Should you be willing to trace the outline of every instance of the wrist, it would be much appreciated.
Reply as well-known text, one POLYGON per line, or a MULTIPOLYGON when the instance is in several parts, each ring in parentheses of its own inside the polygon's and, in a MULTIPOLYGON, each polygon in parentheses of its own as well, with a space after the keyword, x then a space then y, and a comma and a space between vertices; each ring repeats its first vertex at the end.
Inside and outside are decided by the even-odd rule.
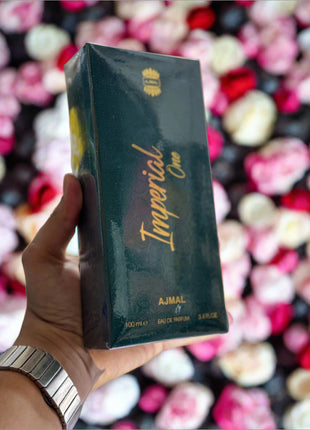
POLYGON ((27 312, 19 337, 15 340, 15 345, 26 345, 38 348, 50 354, 62 366, 69 376, 76 388, 80 397, 82 403, 83 403, 101 373, 95 365, 87 350, 83 346, 81 337, 77 334, 60 329, 48 323, 38 319, 27 312))

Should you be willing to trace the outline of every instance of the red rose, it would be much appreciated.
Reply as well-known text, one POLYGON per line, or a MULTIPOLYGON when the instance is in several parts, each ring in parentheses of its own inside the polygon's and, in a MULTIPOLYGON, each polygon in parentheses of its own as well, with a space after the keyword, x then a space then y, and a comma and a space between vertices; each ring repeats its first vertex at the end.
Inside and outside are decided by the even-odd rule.
POLYGON ((254 71, 247 67, 241 67, 230 71, 221 77, 221 91, 227 96, 230 101, 234 101, 242 96, 250 90, 255 88, 257 83, 256 78, 254 71))
POLYGON ((48 176, 42 174, 33 179, 30 185, 28 192, 28 202, 33 212, 37 212, 41 210, 42 206, 43 206, 51 201, 59 194, 59 190, 48 176))
POLYGON ((270 307, 267 313, 271 323, 272 329, 272 334, 275 335, 282 333, 287 327, 292 319, 294 315, 294 309, 292 305, 287 303, 278 303, 277 305, 270 307))
POLYGON ((58 56, 57 61, 57 67, 61 70, 63 70, 65 65, 67 61, 69 61, 72 57, 78 50, 79 49, 75 46, 76 45, 70 44, 63 48, 58 56))
POLYGON ((235 0, 235 3, 239 5, 241 5, 245 7, 247 7, 251 6, 254 2, 254 0, 235 0))
POLYGON ((305 369, 310 370, 310 342, 302 351, 299 356, 299 362, 301 366, 305 369))
POLYGON ((282 273, 287 274, 285 273, 290 273, 297 267, 299 260, 298 253, 294 250, 292 250, 281 248, 277 254, 275 256, 270 262, 271 265, 275 265, 282 273))
POLYGON ((286 88, 279 88, 275 93, 273 97, 277 106, 279 111, 285 113, 292 113, 297 112, 300 106, 300 102, 296 92, 286 88))
POLYGON ((281 197, 281 205, 289 209, 300 211, 304 211, 310 213, 310 192, 304 189, 295 189, 290 192, 286 194, 281 197))
POLYGON ((187 18, 187 23, 189 27, 191 30, 198 29, 202 29, 207 30, 211 28, 215 21, 215 14, 211 8, 207 7, 200 7, 202 8, 198 8, 191 10, 187 18))

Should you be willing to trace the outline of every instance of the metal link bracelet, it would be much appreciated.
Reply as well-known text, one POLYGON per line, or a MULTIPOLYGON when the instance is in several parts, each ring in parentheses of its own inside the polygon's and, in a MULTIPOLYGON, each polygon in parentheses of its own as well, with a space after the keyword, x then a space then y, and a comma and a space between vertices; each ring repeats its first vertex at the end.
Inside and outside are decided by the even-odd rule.
POLYGON ((60 419, 63 429, 72 429, 79 417, 81 409, 81 402, 76 388, 67 373, 55 359, 49 354, 39 349, 28 346, 13 346, 3 353, 0 357, 0 370, 11 370, 23 374, 31 379, 39 388, 47 404, 55 410, 60 419))

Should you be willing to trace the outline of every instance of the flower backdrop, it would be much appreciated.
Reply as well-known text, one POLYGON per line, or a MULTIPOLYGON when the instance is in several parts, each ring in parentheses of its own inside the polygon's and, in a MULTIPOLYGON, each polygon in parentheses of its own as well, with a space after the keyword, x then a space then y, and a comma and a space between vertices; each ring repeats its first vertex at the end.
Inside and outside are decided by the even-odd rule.
MULTIPOLYGON (((124 48, 200 59, 205 106, 224 287, 227 306, 234 319, 229 334, 184 348, 164 352, 140 369, 111 382, 91 394, 86 402, 77 428, 150 429, 206 428, 237 429, 310 428, 310 179, 309 166, 310 118, 310 0, 162 1, 129 1, 56 1, 0 1, 0 352, 9 347, 17 336, 25 308, 25 284, 20 255, 22 251, 51 212, 61 196, 63 175, 70 170, 70 145, 63 65, 86 41, 124 48)), ((76 238, 70 244, 68 252, 77 254, 76 238)))

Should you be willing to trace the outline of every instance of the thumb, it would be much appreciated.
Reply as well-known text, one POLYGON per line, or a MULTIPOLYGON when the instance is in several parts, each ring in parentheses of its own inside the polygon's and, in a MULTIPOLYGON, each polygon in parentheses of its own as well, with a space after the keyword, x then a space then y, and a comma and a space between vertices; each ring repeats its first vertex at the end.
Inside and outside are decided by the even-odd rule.
POLYGON ((39 248, 41 252, 45 253, 60 259, 64 257, 66 248, 74 233, 78 220, 82 204, 82 192, 80 184, 77 178, 73 174, 68 174, 64 176, 63 189, 63 196, 60 202, 49 218, 36 235, 32 244, 39 248))

